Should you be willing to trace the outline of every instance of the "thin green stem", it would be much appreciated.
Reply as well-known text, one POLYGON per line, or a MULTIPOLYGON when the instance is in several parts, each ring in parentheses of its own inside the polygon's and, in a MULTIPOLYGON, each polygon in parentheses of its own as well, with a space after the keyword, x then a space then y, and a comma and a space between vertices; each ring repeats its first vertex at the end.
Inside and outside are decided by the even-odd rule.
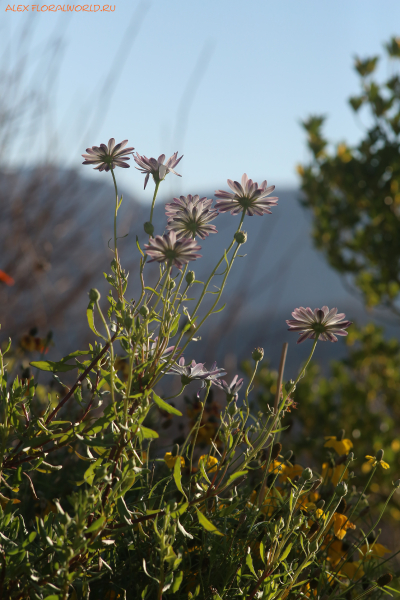
POLYGON ((153 213, 156 199, 158 191, 160 185, 160 181, 158 181, 155 186, 155 189, 153 197, 151 209, 150 214, 150 218, 149 222, 152 224, 153 213))

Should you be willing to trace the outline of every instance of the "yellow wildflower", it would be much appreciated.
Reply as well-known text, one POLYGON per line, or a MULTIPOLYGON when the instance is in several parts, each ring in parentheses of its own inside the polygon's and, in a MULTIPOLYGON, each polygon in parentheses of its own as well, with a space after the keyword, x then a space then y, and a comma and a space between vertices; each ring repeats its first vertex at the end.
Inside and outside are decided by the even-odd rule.
POLYGON ((215 472, 217 469, 218 461, 215 457, 207 455, 201 455, 199 459, 198 464, 200 468, 200 463, 203 462, 205 470, 211 472, 215 472))
POLYGON ((171 452, 167 452, 164 457, 164 460, 169 469, 173 469, 176 461, 179 457, 180 458, 181 466, 184 467, 185 465, 185 461, 184 457, 180 456, 173 456, 171 452))
POLYGON ((326 441, 324 447, 328 448, 332 448, 340 455, 348 454, 353 447, 353 442, 349 439, 345 439, 339 440, 334 436, 325 436, 326 441))
POLYGON ((296 464, 292 466, 287 466, 283 464, 282 467, 281 476, 283 481, 287 481, 288 477, 292 480, 297 476, 301 475, 303 471, 303 467, 299 466, 301 465, 296 464))
POLYGON ((390 553, 391 551, 380 543, 375 543, 369 546, 369 551, 367 544, 363 545, 360 550, 365 559, 370 559, 374 557, 378 557, 379 558, 383 557, 386 553, 390 553))
POLYGON ((340 573, 347 577, 351 580, 355 578, 358 579, 364 576, 364 571, 361 565, 360 561, 356 562, 346 562, 340 569, 340 573))
POLYGON ((348 473, 345 465, 340 465, 333 467, 335 468, 330 467, 329 463, 323 463, 322 468, 322 472, 321 474, 323 478, 328 477, 332 482, 335 487, 338 483, 343 473, 343 480, 348 479, 348 473))
POLYGON ((334 514, 329 523, 328 528, 330 527, 333 522, 335 536, 341 541, 344 537, 348 529, 354 529, 357 527, 349 521, 347 517, 339 513, 334 513, 334 514))
POLYGON ((389 469, 390 467, 390 465, 386 462, 382 460, 377 460, 377 458, 369 455, 365 456, 365 457, 370 464, 374 467, 378 464, 383 468, 385 469, 389 469))

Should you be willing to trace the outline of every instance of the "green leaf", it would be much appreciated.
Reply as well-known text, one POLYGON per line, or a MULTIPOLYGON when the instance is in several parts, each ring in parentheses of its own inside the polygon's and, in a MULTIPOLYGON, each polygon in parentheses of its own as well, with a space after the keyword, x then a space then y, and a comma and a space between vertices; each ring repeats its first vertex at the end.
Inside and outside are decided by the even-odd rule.
POLYGON ((175 573, 174 577, 174 581, 172 587, 172 591, 173 593, 178 591, 181 585, 183 578, 183 571, 179 571, 178 573, 175 573))
POLYGON ((221 536, 223 536, 224 535, 220 532, 219 532, 215 525, 210 522, 199 510, 196 506, 196 511, 199 522, 202 527, 207 531, 214 534, 221 536))
POLYGON ((216 314, 224 310, 224 309, 226 305, 226 302, 222 307, 217 310, 216 310, 209 314, 216 314))
POLYGON ((246 470, 242 470, 244 471, 239 471, 235 473, 232 474, 229 478, 227 482, 227 486, 229 484, 236 479, 243 476, 247 474, 249 472, 246 470))
POLYGON ((279 558, 281 561, 285 560, 285 559, 288 555, 293 545, 293 543, 290 543, 285 549, 279 558))
POLYGON ((179 505, 178 509, 170 513, 171 517, 173 518, 177 518, 183 514, 187 509, 189 505, 187 501, 180 506, 179 505))
POLYGON ((157 406, 161 409, 171 414, 176 414, 174 415, 182 416, 182 413, 178 410, 167 403, 163 400, 153 391, 153 399, 157 406))
POLYGON ((183 489, 181 481, 181 462, 180 457, 178 457, 174 465, 174 471, 173 475, 175 483, 179 491, 187 498, 186 494, 183 489))
POLYGON ((77 365, 68 365, 62 362, 44 361, 33 361, 29 363, 31 366, 43 371, 58 372, 66 372, 77 368, 77 365))
POLYGON ((93 522, 91 526, 85 530, 85 533, 88 533, 96 531, 102 528, 106 521, 106 518, 103 514, 102 516, 97 519, 97 520, 93 522))
POLYGON ((144 256, 144 254, 140 247, 138 236, 136 234, 136 244, 139 251, 142 256, 143 258, 144 256))
POLYGON ((91 464, 85 472, 84 475, 84 481, 85 481, 90 485, 92 485, 94 478, 95 474, 95 470, 98 466, 102 464, 103 460, 104 459, 100 458, 95 461, 95 462, 91 464))
POLYGON ((60 596, 56 594, 52 594, 47 596, 43 599, 46 600, 59 600, 60 598, 60 596))
POLYGON ((140 440, 147 439, 157 439, 159 436, 159 434, 153 430, 150 429, 142 426, 140 426, 139 430, 138 428, 137 434, 140 440))
POLYGON ((101 337, 103 337, 97 330, 94 324, 94 309, 93 311, 94 306, 94 302, 90 301, 86 312, 87 316, 88 323, 90 328, 96 336, 101 337))
POLYGON ((246 564, 254 576, 257 577, 256 573, 254 569, 251 553, 249 552, 246 557, 246 564))

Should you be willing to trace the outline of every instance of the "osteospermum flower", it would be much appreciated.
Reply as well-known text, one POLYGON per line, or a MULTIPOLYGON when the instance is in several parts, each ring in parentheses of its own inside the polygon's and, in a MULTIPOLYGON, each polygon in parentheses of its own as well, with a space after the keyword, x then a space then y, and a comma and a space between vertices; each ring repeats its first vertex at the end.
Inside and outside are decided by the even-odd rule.
POLYGON ((223 368, 217 368, 216 361, 212 366, 210 371, 204 367, 204 363, 196 363, 193 359, 190 365, 186 365, 183 355, 179 360, 179 362, 172 365, 167 373, 168 374, 180 375, 182 384, 186 385, 195 380, 201 380, 202 384, 197 395, 198 397, 202 388, 206 387, 206 381, 216 384, 218 378, 226 374, 223 368))
POLYGON ((141 173, 146 174, 144 185, 144 190, 146 187, 151 173, 156 184, 161 182, 169 172, 171 172, 180 177, 182 176, 174 170, 175 166, 179 163, 183 156, 177 159, 178 152, 175 152, 164 164, 165 158, 165 154, 160 155, 158 159, 152 158, 148 158, 144 155, 142 156, 137 153, 133 160, 140 166, 136 167, 141 173))
POLYGON ((178 239, 185 237, 194 237, 197 235, 204 240, 210 233, 217 233, 217 228, 209 223, 218 216, 218 211, 210 208, 213 200, 205 197, 201 198, 197 195, 189 195, 186 197, 174 198, 173 202, 166 204, 166 214, 168 218, 168 222, 167 229, 175 231, 178 239))
POLYGON ((171 265, 175 265, 179 268, 191 261, 195 260, 202 256, 196 252, 202 248, 192 239, 185 238, 178 240, 175 232, 171 231, 163 236, 157 236, 154 238, 150 238, 149 243, 144 245, 145 250, 147 255, 151 257, 149 262, 166 262, 171 265))
POLYGON ((305 308, 303 307, 297 308, 292 312, 293 320, 287 320, 286 322, 289 326, 289 331, 298 331, 300 336, 296 344, 298 344, 310 338, 314 339, 318 335, 318 340, 336 342, 337 340, 336 335, 346 336, 349 333, 345 331, 353 322, 341 320, 346 317, 344 313, 337 314, 337 308, 330 309, 326 306, 323 306, 322 309, 315 308, 313 312, 309 307, 305 308))
POLYGON ((255 215, 272 214, 268 207, 277 205, 278 197, 266 198, 275 189, 275 185, 267 187, 267 180, 263 181, 260 186, 255 182, 248 178, 247 174, 242 175, 241 183, 228 179, 227 182, 233 193, 220 190, 215 191, 215 197, 222 199, 216 202, 215 208, 222 212, 230 212, 233 216, 246 211, 247 215, 251 216, 255 215))
POLYGON ((108 145, 102 144, 99 147, 95 146, 86 149, 87 154, 83 154, 82 157, 86 160, 81 164, 96 165, 95 169, 101 171, 108 171, 115 168, 117 166, 129 169, 130 165, 123 161, 130 160, 128 154, 132 154, 134 149, 133 147, 125 148, 125 147, 129 140, 125 140, 116 145, 115 144, 115 138, 110 138, 108 145))
POLYGON ((238 375, 236 375, 229 386, 224 380, 220 380, 215 382, 217 386, 224 390, 229 400, 233 400, 231 399, 238 400, 238 392, 243 384, 243 378, 238 380, 238 375))

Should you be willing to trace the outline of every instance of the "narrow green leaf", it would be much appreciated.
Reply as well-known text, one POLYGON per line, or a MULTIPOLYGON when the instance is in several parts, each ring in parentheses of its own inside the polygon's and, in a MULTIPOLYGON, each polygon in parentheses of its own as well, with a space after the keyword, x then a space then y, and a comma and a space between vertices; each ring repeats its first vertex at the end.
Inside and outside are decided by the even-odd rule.
POLYGON ((187 509, 189 505, 187 501, 180 506, 179 505, 178 509, 170 513, 171 517, 173 518, 177 518, 183 514, 187 509))
POLYGON ((90 527, 86 529, 85 533, 88 533, 96 531, 102 528, 106 521, 106 517, 103 515, 100 517, 95 521, 94 521, 90 527))
POLYGON ((179 572, 174 574, 174 579, 172 587, 172 592, 174 593, 178 591, 180 587, 183 580, 183 571, 179 571, 179 572))
POLYGON ((137 433, 139 438, 141 438, 141 440, 146 439, 157 439, 159 436, 159 434, 153 430, 150 429, 142 426, 138 429, 137 433))
POLYGON ((58 372, 67 372, 78 367, 75 365, 68 365, 62 362, 44 361, 33 361, 28 363, 33 367, 43 371, 58 372))
POLYGON ((175 483, 179 491, 187 498, 186 494, 183 489, 181 481, 181 462, 180 457, 178 457, 174 465, 174 471, 173 475, 175 483))
POLYGON ((100 333, 97 330, 94 324, 94 302, 90 301, 86 312, 87 316, 88 323, 90 328, 96 336, 101 337, 102 337, 100 333))
POLYGON ((209 532, 220 536, 224 535, 220 532, 219 532, 215 525, 210 522, 199 510, 196 506, 196 511, 199 522, 205 530, 209 532))
POLYGON ((144 256, 144 254, 140 247, 138 236, 136 234, 136 244, 139 251, 142 256, 143 258, 144 256))
POLYGON ((220 309, 216 310, 209 314, 216 314, 224 310, 224 309, 226 305, 226 302, 220 309))
POLYGON ((235 473, 232 474, 229 478, 227 482, 227 485, 234 481, 234 480, 247 474, 249 472, 246 470, 242 470, 244 471, 239 471, 235 473))
POLYGON ((158 396, 153 389, 153 399, 157 406, 161 409, 171 414, 176 414, 174 415, 182 416, 182 413, 178 410, 167 403, 158 396))
POLYGON ((293 543, 291 543, 287 545, 287 546, 279 558, 280 558, 281 561, 285 560, 285 559, 288 555, 293 545, 293 543))
POLYGON ((257 577, 253 564, 252 557, 250 553, 248 553, 246 557, 246 564, 254 576, 257 577))

